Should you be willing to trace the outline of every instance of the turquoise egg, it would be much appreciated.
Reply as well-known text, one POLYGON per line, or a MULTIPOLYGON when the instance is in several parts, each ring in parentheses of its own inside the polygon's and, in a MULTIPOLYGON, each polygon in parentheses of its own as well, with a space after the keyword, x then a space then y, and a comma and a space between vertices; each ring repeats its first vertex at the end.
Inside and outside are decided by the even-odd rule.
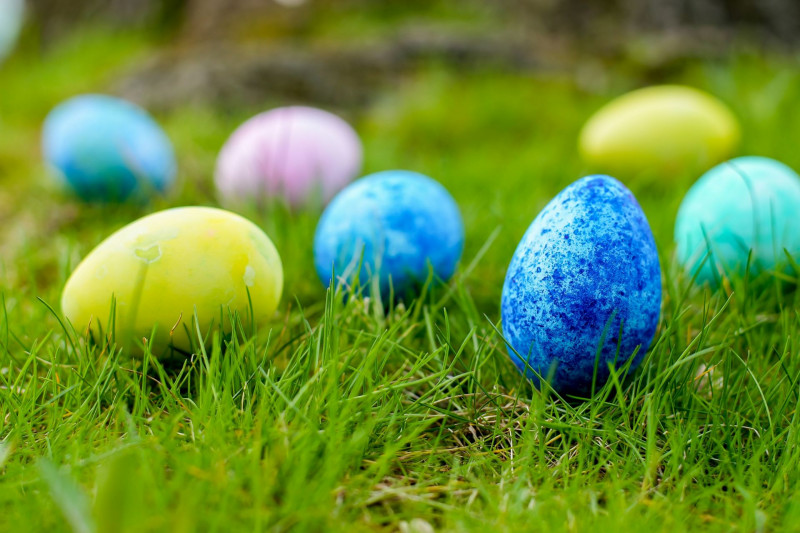
POLYGON ((736 158, 718 165, 707 172, 694 184, 683 199, 676 219, 675 234, 678 260, 696 280, 698 284, 709 283, 716 285, 722 277, 744 277, 750 255, 750 270, 752 274, 786 269, 790 263, 787 252, 795 259, 800 258, 800 176, 784 163, 765 157, 749 156, 736 158))
POLYGON ((98 202, 115 202, 161 194, 172 186, 175 178, 176 164, 172 144, 160 126, 141 108, 124 100, 102 95, 89 94, 72 98, 55 107, 48 115, 43 128, 43 148, 45 159, 63 178, 76 194, 84 200, 98 202))

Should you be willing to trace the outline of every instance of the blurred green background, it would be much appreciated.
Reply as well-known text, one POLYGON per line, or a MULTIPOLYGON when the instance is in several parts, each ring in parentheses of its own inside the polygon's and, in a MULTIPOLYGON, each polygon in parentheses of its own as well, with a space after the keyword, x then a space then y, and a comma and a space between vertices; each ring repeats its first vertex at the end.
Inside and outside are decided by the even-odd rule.
POLYGON ((800 515, 794 403, 797 395, 795 377, 797 316, 780 291, 738 295, 692 292, 673 262, 672 228, 677 207, 696 174, 626 178, 652 224, 665 276, 665 299, 658 344, 643 372, 660 376, 628 396, 599 399, 576 411, 545 399, 519 380, 494 332, 505 270, 520 237, 543 206, 564 186, 593 170, 577 157, 577 135, 584 121, 609 99, 649 83, 683 83, 709 91, 730 106, 742 122, 743 140, 738 153, 771 156, 800 169, 800 69, 800 4, 792 0, 644 0, 640 2, 560 0, 262 0, 32 0, 15 50, 0 66, 0 400, 0 526, 6 530, 324 530, 393 531, 543 529, 679 530, 697 528, 752 531, 795 526, 800 515), (284 298, 272 325, 280 344, 259 340, 256 349, 191 368, 190 378, 148 374, 142 364, 70 347, 54 314, 65 279, 80 259, 112 231, 151 211, 178 205, 217 205, 212 179, 216 155, 233 128, 258 111, 293 103, 321 106, 351 121, 365 143, 365 174, 395 167, 423 172, 445 184, 462 208, 467 238, 462 267, 455 280, 411 316, 373 317, 351 303, 335 321, 313 267, 311 241, 319 212, 289 212, 280 206, 243 212, 266 230, 281 253, 286 277, 284 298), (127 97, 151 111, 173 140, 179 162, 179 187, 150 205, 84 206, 45 169, 40 152, 41 123, 50 109, 64 99, 88 91, 127 97), (694 388, 696 372, 717 367, 727 386, 722 397, 694 388), (280 373, 312 359, 320 368, 308 390, 302 374, 280 373), (459 346, 468 372, 449 367, 459 346), (126 526, 130 508, 148 517, 126 526), (241 377, 264 370, 253 383, 241 377))
MULTIPOLYGON (((739 153, 773 156, 796 168, 800 163, 790 132, 795 129, 798 78, 789 27, 797 22, 798 9, 793 2, 762 3, 727 0, 696 2, 593 2, 501 0, 497 2, 312 0, 275 2, 202 0, 80 2, 30 1, 26 23, 15 52, 0 69, 0 220, 4 266, 10 286, 57 289, 66 269, 113 228, 151 209, 184 204, 216 204, 212 178, 216 153, 233 129, 252 114, 279 105, 302 103, 326 108, 352 121, 366 144, 366 173, 395 167, 422 171, 447 185, 462 207, 468 228, 466 259, 471 257, 501 227, 491 260, 472 281, 490 316, 495 314, 497 292, 510 254, 522 233, 547 200, 568 183, 592 171, 577 158, 576 135, 585 119, 611 97, 650 83, 685 83, 711 92, 732 107, 742 122, 745 137, 739 153), (144 208, 83 207, 62 190, 41 163, 39 138, 42 119, 60 100, 85 92, 105 92, 129 98, 153 112, 176 144, 180 164, 179 185, 168 199, 144 208), (21 248, 37 251, 33 257, 46 263, 39 268, 20 268, 21 248), (81 239, 60 242, 71 230, 81 233, 81 239)), ((309 244, 317 213, 306 213, 274 223, 262 213, 246 213, 261 219, 287 262, 287 297, 318 299, 322 293, 311 268, 309 244)), ((670 260, 672 223, 683 192, 697 176, 678 175, 627 180, 649 217, 666 262, 670 260)))

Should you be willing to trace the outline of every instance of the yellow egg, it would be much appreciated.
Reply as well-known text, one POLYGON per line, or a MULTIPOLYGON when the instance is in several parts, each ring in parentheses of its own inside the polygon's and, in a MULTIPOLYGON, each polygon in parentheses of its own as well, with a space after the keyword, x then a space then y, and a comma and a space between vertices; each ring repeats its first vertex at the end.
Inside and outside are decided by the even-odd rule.
POLYGON ((204 335, 223 321, 223 329, 229 330, 228 309, 238 313, 243 323, 248 324, 250 300, 255 321, 260 324, 275 312, 282 292, 283 272, 279 255, 269 238, 254 223, 228 211, 202 207, 182 207, 155 213, 129 224, 103 241, 80 263, 66 283, 61 302, 63 313, 80 333, 90 326, 94 334, 109 332, 112 297, 116 301, 114 330, 118 344, 147 338, 158 355, 171 345, 183 351, 191 350, 190 335, 196 347, 197 334, 192 319, 196 310, 200 332, 204 335), (155 325, 156 333, 150 338, 155 325))
POLYGON ((734 115, 724 104, 709 94, 689 87, 665 85, 640 89, 619 97, 602 108, 587 121, 580 135, 579 149, 586 162, 592 166, 591 170, 609 173, 619 177, 628 177, 640 174, 663 175, 679 173, 691 174, 703 170, 729 157, 740 140, 740 128, 734 115))

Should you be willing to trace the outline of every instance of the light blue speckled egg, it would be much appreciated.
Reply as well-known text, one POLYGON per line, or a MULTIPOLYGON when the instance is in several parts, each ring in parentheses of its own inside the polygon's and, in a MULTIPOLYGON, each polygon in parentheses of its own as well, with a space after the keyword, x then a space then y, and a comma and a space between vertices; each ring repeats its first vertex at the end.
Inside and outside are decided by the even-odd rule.
POLYGON ((144 197, 151 194, 164 192, 173 184, 176 166, 172 145, 162 129, 144 110, 124 100, 102 95, 82 95, 63 102, 51 111, 44 124, 43 147, 45 158, 64 178, 71 188, 84 200, 105 202, 122 201, 133 196, 144 197))
POLYGON ((790 264, 784 250, 788 251, 796 260, 800 258, 800 178, 797 173, 781 162, 766 157, 749 156, 732 159, 711 169, 694 184, 683 199, 676 219, 675 234, 678 259, 691 275, 697 274, 696 281, 700 284, 708 282, 715 286, 722 277, 744 276, 749 256, 752 251, 750 270, 754 274, 766 271, 783 270, 790 264))
POLYGON ((632 193, 616 179, 601 175, 592 175, 578 180, 559 193, 533 221, 515 251, 506 275, 502 296, 502 325, 511 358, 520 371, 539 385, 539 376, 546 379, 561 394, 581 396, 591 393, 596 366, 596 384, 598 388, 608 379, 610 363, 620 368, 636 353, 629 367, 634 369, 643 357, 656 331, 661 302, 661 273, 656 246, 647 219, 632 193))
POLYGON ((325 285, 329 285, 335 272, 337 286, 352 287, 357 279, 367 295, 371 293, 376 281, 384 303, 393 295, 398 298, 412 295, 427 280, 432 269, 434 280, 448 280, 454 272, 462 253, 464 241, 464 227, 458 206, 447 190, 439 183, 424 175, 409 171, 394 170, 376 173, 356 181, 339 193, 326 208, 317 227, 314 242, 315 265, 320 278, 325 285))

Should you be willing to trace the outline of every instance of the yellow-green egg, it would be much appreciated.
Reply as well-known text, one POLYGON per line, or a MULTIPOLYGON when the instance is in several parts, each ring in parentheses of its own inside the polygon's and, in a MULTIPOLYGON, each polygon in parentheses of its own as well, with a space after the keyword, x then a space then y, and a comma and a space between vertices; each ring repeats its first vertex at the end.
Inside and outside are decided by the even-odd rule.
POLYGON ((593 171, 606 172, 623 177, 629 177, 644 174, 658 175, 689 174, 704 170, 728 158, 739 143, 740 129, 737 119, 727 106, 710 94, 686 86, 664 85, 635 90, 614 100, 595 113, 584 126, 579 139, 580 152, 593 171))
POLYGON ((147 338, 156 354, 164 353, 170 346, 187 352, 198 335, 192 319, 196 311, 200 333, 204 335, 222 322, 223 329, 229 329, 228 310, 237 312, 243 323, 247 323, 251 301, 254 321, 261 324, 274 314, 282 293, 283 271, 279 254, 268 236, 254 224, 241 216, 221 209, 201 207, 183 207, 162 211, 142 218, 124 227, 99 244, 75 269, 65 286, 61 303, 64 314, 80 333, 90 327, 94 334, 109 334, 112 299, 116 302, 113 327, 118 344, 147 338), (151 339, 154 326, 157 332, 151 339))

